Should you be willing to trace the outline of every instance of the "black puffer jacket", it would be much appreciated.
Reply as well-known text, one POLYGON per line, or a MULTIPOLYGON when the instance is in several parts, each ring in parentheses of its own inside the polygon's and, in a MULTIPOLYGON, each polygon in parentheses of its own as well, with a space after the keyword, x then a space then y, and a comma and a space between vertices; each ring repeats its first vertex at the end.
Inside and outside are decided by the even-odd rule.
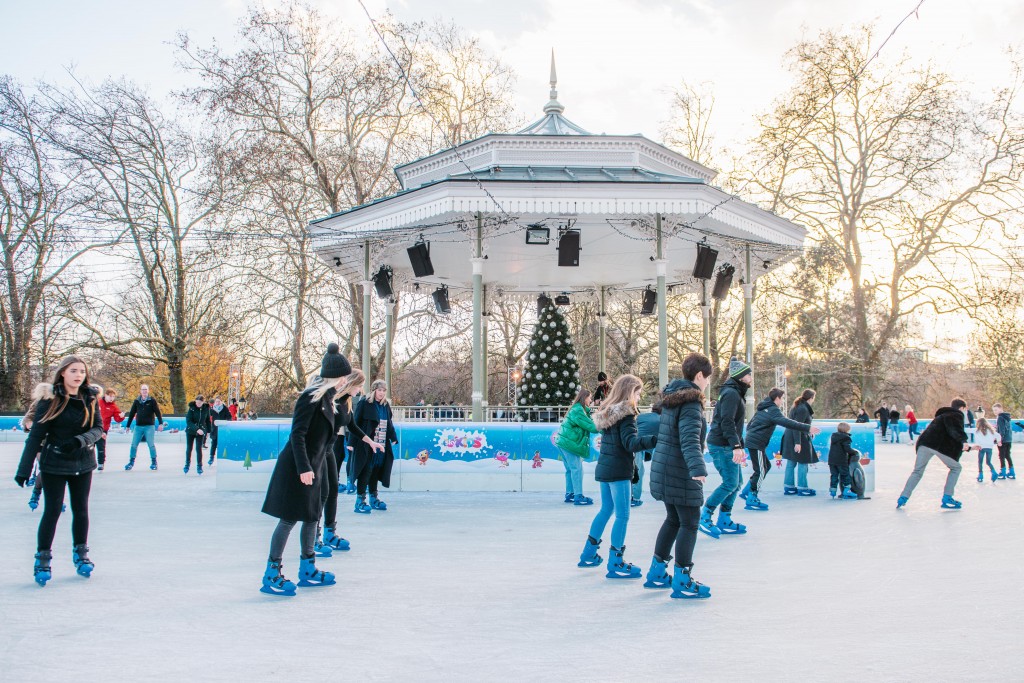
POLYGON ((657 445, 652 458, 650 488, 654 498, 669 504, 689 506, 701 506, 704 501, 702 483, 693 479, 694 476, 707 476, 707 471, 703 455, 707 427, 703 412, 704 397, 697 385, 688 380, 674 380, 664 390, 660 426, 657 445))
POLYGON ((756 411, 747 426, 745 440, 745 444, 748 449, 762 451, 766 449, 774 433, 776 426, 808 433, 811 425, 786 418, 776 403, 766 396, 756 407, 756 411))
POLYGON ((964 427, 964 414, 958 409, 950 407, 944 407, 937 410, 933 419, 919 437, 917 443, 917 447, 925 446, 933 449, 953 459, 958 461, 963 452, 963 446, 968 440, 964 427))
POLYGON ((54 418, 46 422, 41 421, 53 401, 63 399, 55 398, 51 387, 47 395, 38 401, 31 428, 28 435, 16 475, 27 479, 31 474, 33 462, 38 454, 40 472, 45 474, 76 475, 96 469, 97 465, 94 448, 95 444, 103 436, 102 421, 97 401, 98 388, 84 387, 79 390, 84 398, 71 398, 62 412, 54 418), (87 410, 91 410, 93 418, 85 423, 87 410))
POLYGON ((813 464, 819 461, 818 457, 809 434, 809 428, 811 424, 813 415, 813 407, 808 403, 799 399, 794 407, 790 410, 789 417, 794 420, 808 425, 808 432, 787 429, 784 433, 781 444, 781 453, 783 458, 802 464, 813 464), (796 452, 795 447, 799 443, 801 452, 796 452))
POLYGON ((831 434, 828 458, 828 465, 833 466, 844 467, 850 463, 850 458, 854 456, 854 450, 852 446, 852 437, 849 433, 837 432, 831 434))
POLYGON ((602 482, 632 480, 634 464, 634 453, 652 449, 657 442, 657 436, 640 437, 636 426, 636 416, 628 405, 621 403, 596 411, 592 416, 594 423, 601 431, 601 446, 597 465, 595 471, 595 480, 602 482))
POLYGON ((745 417, 745 396, 749 386, 731 377, 721 386, 718 400, 715 406, 712 422, 707 436, 707 440, 709 444, 721 447, 740 448, 744 447, 743 432, 745 417))
POLYGON ((196 436, 198 430, 202 430, 206 434, 210 434, 212 423, 210 406, 205 403, 200 407, 193 401, 188 404, 188 409, 186 415, 186 434, 196 436))

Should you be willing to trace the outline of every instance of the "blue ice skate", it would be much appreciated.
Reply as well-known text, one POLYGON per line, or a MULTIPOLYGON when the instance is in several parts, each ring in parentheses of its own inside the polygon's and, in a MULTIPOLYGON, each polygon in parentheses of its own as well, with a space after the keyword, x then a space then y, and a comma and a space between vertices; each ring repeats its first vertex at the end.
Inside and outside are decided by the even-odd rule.
POLYGON ((370 507, 374 510, 385 511, 388 509, 387 505, 374 494, 371 493, 370 498, 370 507))
POLYGON ((1006 478, 1011 480, 1015 480, 1015 472, 1013 467, 1010 467, 1007 472, 1006 477, 1006 478))
POLYGON ((592 567, 599 566, 603 560, 597 552, 602 540, 588 536, 585 546, 577 566, 580 567, 592 567))
POLYGON ((573 504, 579 506, 584 506, 593 505, 594 503, 593 499, 586 496, 582 494, 578 494, 574 497, 573 504))
POLYGON ((28 502, 28 506, 33 510, 37 509, 39 505, 39 494, 36 490, 32 490, 34 491, 30 494, 30 498, 28 502))
POLYGON ((769 511, 769 506, 760 500, 756 492, 750 492, 747 497, 744 509, 756 511, 769 511))
POLYGON ((630 505, 632 507, 638 507, 643 505, 643 501, 641 499, 637 498, 631 498, 630 505))
POLYGON ((606 577, 612 579, 636 579, 641 577, 642 573, 639 567, 624 562, 623 557, 625 546, 618 548, 610 546, 610 555, 607 564, 607 568, 606 577))
POLYGON ((298 586, 302 587, 319 586, 326 586, 335 584, 335 574, 319 570, 315 567, 314 557, 300 559, 299 577, 298 586))
POLYGON ((748 481, 743 488, 739 494, 739 497, 744 500, 748 500, 748 496, 751 491, 751 487, 749 481, 748 481))
POLYGON ((897 501, 897 509, 901 508, 907 504, 909 499, 905 496, 900 496, 897 501))
POLYGON ((45 586, 51 577, 51 568, 50 563, 52 556, 51 550, 42 550, 35 553, 34 576, 34 580, 41 586, 45 586))
POLYGON ((85 544, 74 545, 73 552, 73 562, 78 574, 88 579, 94 569, 94 563, 89 559, 87 554, 89 549, 85 544))
POLYGON ((354 513, 365 514, 370 514, 372 511, 371 507, 366 502, 365 496, 361 496, 356 498, 354 509, 354 513))
POLYGON ((794 486, 790 486, 786 485, 784 488, 784 495, 798 495, 799 489, 794 486))
POLYGON ((262 582, 261 592, 272 595, 294 596, 296 592, 296 585, 284 577, 282 573, 282 565, 280 561, 269 560, 262 582))
POLYGON ((809 488, 798 488, 797 495, 807 497, 816 496, 816 490, 809 488))
POLYGON ((692 569, 692 565, 685 567, 675 565, 671 584, 672 590, 671 597, 683 599, 705 599, 711 596, 710 588, 692 579, 690 573, 692 569))
POLYGON ((321 541, 317 539, 314 545, 314 553, 316 557, 328 558, 333 556, 333 551, 331 547, 326 545, 321 541))
POLYGON ((954 499, 949 495, 944 495, 941 501, 941 507, 947 509, 959 509, 962 507, 962 503, 954 499))
POLYGON ((671 588, 671 577, 667 572, 667 563, 672 560, 671 556, 662 561, 656 554, 652 559, 652 563, 645 580, 644 587, 657 589, 664 588, 671 588))
POLYGON ((337 535, 334 528, 325 528, 323 538, 323 544, 336 551, 346 551, 350 550, 350 542, 347 540, 337 535))
POLYGON ((719 529, 721 534, 726 535, 734 534, 735 535, 744 534, 748 531, 745 525, 735 522, 731 517, 731 511, 721 510, 716 525, 719 529))
POLYGON ((131 459, 124 467, 124 471, 129 471, 133 469, 134 463, 134 459, 131 459))
POLYGON ((706 507, 703 507, 699 523, 699 530, 704 533, 716 539, 720 537, 721 531, 718 527, 714 525, 712 518, 713 511, 706 507))
POLYGON ((150 469, 154 471, 158 469, 157 465, 157 461, 154 457, 151 461, 150 469))
POLYGON ((564 503, 569 504, 573 503, 575 497, 573 493, 568 491, 565 495, 564 503))
POLYGON ((857 500, 858 498, 857 494, 852 491, 850 486, 845 486, 841 495, 841 499, 850 500, 857 500))

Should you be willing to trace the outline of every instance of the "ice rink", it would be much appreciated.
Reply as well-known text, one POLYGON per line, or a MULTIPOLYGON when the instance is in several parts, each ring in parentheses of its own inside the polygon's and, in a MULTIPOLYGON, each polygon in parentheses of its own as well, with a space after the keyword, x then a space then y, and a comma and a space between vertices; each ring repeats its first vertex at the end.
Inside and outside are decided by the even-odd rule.
MULTIPOLYGON (((111 468, 94 474, 89 545, 97 569, 90 580, 77 576, 71 563, 70 512, 62 516, 54 547, 53 580, 43 589, 31 580, 38 512, 27 508, 28 493, 12 482, 20 444, 0 444, 0 519, 0 679, 7 681, 542 681, 908 681, 1021 680, 1024 625, 1022 481, 976 482, 975 455, 968 455, 956 496, 965 504, 961 511, 939 510, 945 468, 934 461, 906 510, 895 511, 895 500, 911 467, 911 446, 878 445, 878 487, 869 501, 833 501, 826 495, 801 499, 781 496, 781 473, 774 469, 768 478, 768 513, 736 512, 751 531, 743 537, 698 540, 694 576, 713 588, 710 601, 671 600, 667 591, 642 589, 641 581, 607 580, 601 570, 575 567, 595 508, 564 505, 560 494, 381 493, 391 509, 366 516, 352 513, 352 496, 341 496, 338 528, 354 548, 317 564, 338 574, 338 586, 302 589, 291 599, 258 592, 274 520, 260 513, 263 494, 216 492, 213 467, 202 477, 182 474, 182 455, 162 448, 159 472, 151 472, 142 453, 135 471, 123 472, 127 445, 111 444, 111 468)), ((625 559, 647 568, 664 509, 644 491, 645 505, 632 511, 625 559)), ((285 574, 296 578, 298 533, 285 556, 285 574)))

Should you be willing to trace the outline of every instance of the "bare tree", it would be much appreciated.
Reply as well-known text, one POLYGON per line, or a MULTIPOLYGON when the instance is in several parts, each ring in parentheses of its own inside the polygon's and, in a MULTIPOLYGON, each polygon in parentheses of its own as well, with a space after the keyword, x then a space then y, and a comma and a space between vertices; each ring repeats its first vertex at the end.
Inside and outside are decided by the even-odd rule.
POLYGON ((717 157, 721 158, 721 153, 715 150, 711 123, 715 100, 712 85, 706 82, 695 85, 684 81, 676 88, 671 91, 671 105, 669 118, 662 126, 662 134, 665 144, 680 151, 684 155, 700 164, 711 165, 717 157))

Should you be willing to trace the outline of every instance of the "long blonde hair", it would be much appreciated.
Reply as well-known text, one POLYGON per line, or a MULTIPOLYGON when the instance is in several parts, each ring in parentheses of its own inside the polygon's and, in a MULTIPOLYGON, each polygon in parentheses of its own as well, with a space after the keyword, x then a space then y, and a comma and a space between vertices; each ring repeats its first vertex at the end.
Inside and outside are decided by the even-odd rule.
POLYGON ((633 397, 635 390, 643 387, 642 379, 632 374, 622 375, 616 379, 607 398, 604 399, 600 410, 602 413, 620 404, 627 404, 631 410, 633 415, 639 414, 639 410, 636 401, 633 397))
MULTIPOLYGON (((355 386, 363 384, 365 380, 365 375, 359 368, 353 368, 351 374, 346 377, 346 383, 338 388, 339 393, 355 386)), ((346 394, 345 398, 346 406, 350 413, 352 410, 352 394, 346 394)))

